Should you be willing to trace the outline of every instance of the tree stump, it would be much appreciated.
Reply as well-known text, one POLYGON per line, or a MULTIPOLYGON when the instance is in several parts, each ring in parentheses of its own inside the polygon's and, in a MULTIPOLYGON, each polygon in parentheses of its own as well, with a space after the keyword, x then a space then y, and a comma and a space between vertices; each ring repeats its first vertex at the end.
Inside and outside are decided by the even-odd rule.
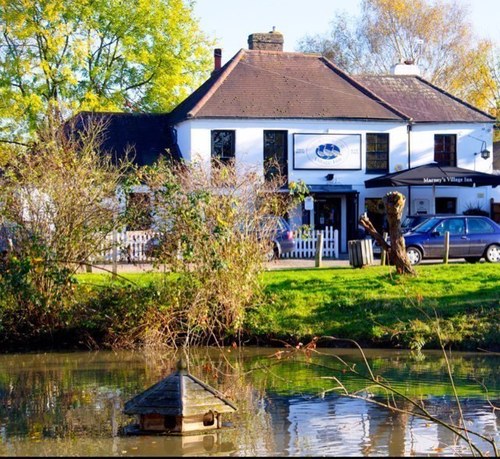
POLYGON ((367 216, 361 216, 359 222, 362 227, 374 238, 387 253, 392 264, 396 267, 396 271, 400 274, 404 274, 417 275, 411 264, 407 255, 404 239, 401 232, 401 220, 402 214, 405 204, 405 196, 399 192, 390 192, 385 195, 383 199, 389 227, 390 246, 384 239, 375 228, 367 216))

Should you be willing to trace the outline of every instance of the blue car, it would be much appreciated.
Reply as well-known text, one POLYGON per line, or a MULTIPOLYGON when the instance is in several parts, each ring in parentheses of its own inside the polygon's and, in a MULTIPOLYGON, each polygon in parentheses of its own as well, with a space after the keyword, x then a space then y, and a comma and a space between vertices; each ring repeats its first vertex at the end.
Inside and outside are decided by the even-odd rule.
POLYGON ((288 223, 284 218, 281 217, 277 219, 277 225, 276 232, 275 236, 273 240, 274 248, 274 256, 279 259, 283 254, 292 252, 295 250, 296 244, 293 231, 288 223))
POLYGON ((464 258, 466 262, 475 263, 484 257, 487 262, 496 263, 500 262, 500 226, 488 217, 481 216, 451 215, 447 216, 432 217, 426 220, 411 231, 404 234, 406 251, 412 265, 416 265, 424 259, 436 259, 443 258, 444 252, 445 233, 449 231, 449 259, 464 258))
POLYGON ((294 234, 288 222, 282 217, 272 216, 270 215, 262 219, 261 224, 262 228, 265 228, 264 232, 270 240, 271 244, 271 250, 267 257, 268 260, 279 259, 284 254, 289 253, 294 251, 296 247, 296 243, 294 234))

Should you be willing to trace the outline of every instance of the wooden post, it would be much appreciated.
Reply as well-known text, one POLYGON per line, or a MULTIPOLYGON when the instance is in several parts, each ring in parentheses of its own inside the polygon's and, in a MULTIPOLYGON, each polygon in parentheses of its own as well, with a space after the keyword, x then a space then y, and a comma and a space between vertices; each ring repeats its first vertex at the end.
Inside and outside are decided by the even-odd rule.
POLYGON ((450 235, 449 231, 446 231, 444 235, 444 258, 443 260, 445 264, 448 264, 449 254, 449 241, 450 235))
MULTIPOLYGON (((386 261, 387 253, 386 251, 382 246, 381 251, 381 264, 382 266, 386 265, 386 261)), ((387 232, 383 232, 383 237, 384 241, 387 241, 388 235, 388 233, 387 232)))
POLYGON ((113 237, 112 258, 112 276, 116 278, 117 272, 117 233, 116 229, 113 229, 113 237))
POLYGON ((318 230, 317 235, 316 251, 315 258, 315 267, 322 267, 322 263, 323 243, 323 234, 320 230, 319 232, 318 230))

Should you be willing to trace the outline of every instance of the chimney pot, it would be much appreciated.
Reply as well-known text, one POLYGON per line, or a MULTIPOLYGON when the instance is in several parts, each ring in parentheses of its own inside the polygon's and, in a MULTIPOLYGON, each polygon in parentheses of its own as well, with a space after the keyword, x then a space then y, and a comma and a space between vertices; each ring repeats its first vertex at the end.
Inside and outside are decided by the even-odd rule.
POLYGON ((217 48, 215 49, 214 50, 214 71, 216 71, 220 70, 221 66, 222 53, 222 49, 221 48, 217 48))

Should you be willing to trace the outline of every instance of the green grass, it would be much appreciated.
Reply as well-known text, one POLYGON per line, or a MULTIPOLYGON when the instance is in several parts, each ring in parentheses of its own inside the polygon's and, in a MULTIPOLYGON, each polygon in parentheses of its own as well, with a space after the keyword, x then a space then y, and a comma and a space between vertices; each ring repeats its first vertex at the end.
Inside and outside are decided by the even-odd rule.
POLYGON ((360 269, 344 268, 272 271, 264 273, 262 278, 266 294, 266 301, 251 313, 249 321, 255 334, 302 339, 325 335, 359 340, 367 344, 411 347, 418 348, 426 344, 436 348, 438 343, 433 319, 437 316, 443 319, 440 323, 442 335, 446 342, 458 344, 466 348, 472 348, 482 345, 491 347, 498 343, 499 332, 500 280, 500 266, 492 264, 453 264, 447 265, 422 265, 416 267, 417 277, 395 275, 393 267, 373 266, 360 269))
MULTIPOLYGON (((366 346, 400 347, 418 349, 423 347, 439 348, 436 330, 436 316, 440 318, 439 325, 445 343, 459 349, 474 350, 480 348, 497 349, 500 341, 500 265, 484 263, 472 264, 454 263, 449 265, 439 264, 416 266, 417 276, 397 276, 393 267, 373 266, 362 268, 343 267, 312 269, 273 270, 262 273, 263 299, 249 311, 245 325, 246 334, 250 338, 257 338, 259 343, 283 340, 292 344, 301 341, 305 343, 314 336, 332 336, 357 340, 366 346)), ((162 273, 128 273, 118 277, 117 282, 132 282, 142 287, 162 279, 162 273)), ((89 285, 105 285, 111 283, 111 274, 80 274, 77 281, 89 285)))

